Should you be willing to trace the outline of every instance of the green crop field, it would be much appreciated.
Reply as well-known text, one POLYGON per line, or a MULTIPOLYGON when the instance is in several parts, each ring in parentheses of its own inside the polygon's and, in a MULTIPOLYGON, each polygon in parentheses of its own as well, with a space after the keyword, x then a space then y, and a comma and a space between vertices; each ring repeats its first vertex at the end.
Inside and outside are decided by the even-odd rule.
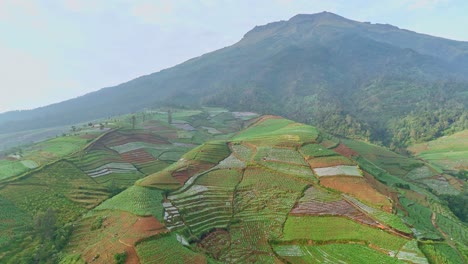
POLYGON ((28 168, 19 161, 15 160, 16 161, 6 160, 0 160, 0 180, 8 178, 13 176, 18 175, 29 170, 29 168, 28 168))
POLYGON ((395 176, 404 176, 410 171, 416 168, 423 166, 422 162, 415 159, 402 156, 390 151, 386 148, 360 141, 350 140, 342 140, 348 147, 357 152, 362 156, 389 173, 395 176))
POLYGON ((83 138, 79 136, 66 136, 56 138, 42 142, 36 145, 29 151, 24 155, 24 158, 32 160, 40 164, 43 164, 65 156, 78 151, 88 143, 88 140, 83 138))
POLYGON ((326 263, 330 264, 341 263, 357 264, 368 263, 378 263, 382 264, 393 263, 406 263, 402 261, 381 252, 372 249, 365 245, 357 244, 331 244, 327 245, 314 246, 302 245, 275 245, 274 248, 275 252, 282 258, 291 263, 326 263))
POLYGON ((94 210, 117 210, 126 211, 139 216, 146 216, 151 215, 155 216, 158 220, 163 221, 163 209, 162 204, 163 196, 161 191, 138 186, 132 186, 115 196, 107 200, 95 208, 94 210))
POLYGON ((468 129, 449 136, 445 136, 435 140, 410 146, 408 149, 419 157, 434 164, 443 169, 451 170, 468 169, 468 129))
POLYGON ((404 217, 405 221, 416 230, 414 232, 417 238, 439 239, 443 236, 436 230, 431 221, 431 217, 432 213, 430 209, 401 196, 400 202, 403 207, 408 214, 407 217, 404 217))
POLYGON ((143 241, 137 244, 136 248, 139 258, 142 263, 155 264, 161 264, 165 263, 170 264, 174 264, 181 263, 179 264, 192 263, 207 263, 207 258, 203 254, 197 253, 183 246, 177 239, 176 234, 172 233, 161 237, 143 241))
POLYGON ((287 241, 296 240, 336 241, 350 242, 355 241, 360 241, 372 244, 387 251, 397 252, 408 240, 398 236, 390 234, 384 231, 366 226, 344 218, 336 217, 289 216, 284 226, 284 235, 283 240, 287 241))
POLYGON ((433 243, 430 242, 426 243, 420 243, 421 250, 425 255, 428 259, 430 263, 438 263, 455 264, 464 263, 464 262, 453 248, 446 244, 440 243, 433 243))
POLYGON ((333 156, 337 156, 338 154, 334 151, 330 150, 323 146, 318 144, 309 144, 302 146, 299 150, 306 158, 319 157, 333 156))

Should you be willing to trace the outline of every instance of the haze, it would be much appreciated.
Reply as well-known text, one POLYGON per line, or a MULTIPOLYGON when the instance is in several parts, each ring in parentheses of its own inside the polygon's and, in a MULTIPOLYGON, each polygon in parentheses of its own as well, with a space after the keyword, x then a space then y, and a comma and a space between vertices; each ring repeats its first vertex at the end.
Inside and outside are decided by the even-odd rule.
POLYGON ((233 44, 242 38, 243 34, 255 26, 279 20, 286 20, 298 13, 316 13, 325 10, 359 21, 370 21, 374 23, 387 23, 422 33, 458 40, 468 40, 468 33, 465 27, 468 23, 468 2, 461 0, 415 0, 355 1, 336 0, 327 2, 315 0, 283 0, 239 1, 219 1, 209 0, 187 1, 98 1, 65 0, 58 1, 1 0, 0 5, 0 112, 18 109, 29 109, 61 101, 173 66, 193 57, 233 44))

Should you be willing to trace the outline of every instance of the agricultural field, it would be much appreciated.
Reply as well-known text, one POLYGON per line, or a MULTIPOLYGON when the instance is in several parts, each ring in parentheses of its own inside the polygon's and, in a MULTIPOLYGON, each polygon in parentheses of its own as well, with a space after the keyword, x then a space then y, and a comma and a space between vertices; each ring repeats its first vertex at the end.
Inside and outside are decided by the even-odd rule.
POLYGON ((368 243, 384 251, 396 253, 408 240, 399 236, 388 233, 382 230, 366 226, 345 218, 324 216, 323 217, 305 216, 289 216, 284 226, 284 234, 282 241, 308 240, 317 241, 331 241, 354 242, 359 242, 368 243))
POLYGON ((176 234, 172 233, 161 237, 145 240, 137 244, 136 249, 141 263, 156 264, 174 264, 178 263, 182 264, 187 263, 202 264, 209 263, 207 257, 203 254, 197 253, 182 245, 178 240, 176 234))
POLYGON ((395 176, 403 177, 412 170, 419 167, 423 166, 424 163, 415 159, 402 156, 393 152, 386 148, 368 143, 360 141, 354 140, 343 140, 344 144, 351 149, 380 168, 395 176))
POLYGON ((468 170, 468 129, 449 136, 445 136, 429 142, 417 144, 408 147, 408 150, 418 157, 423 159, 443 170, 455 171, 463 169, 468 170))
POLYGON ((465 188, 464 182, 449 175, 440 173, 431 165, 415 159, 407 159, 384 148, 362 142, 338 139, 319 132, 316 128, 274 116, 257 117, 254 113, 233 113, 221 108, 204 108, 199 110, 152 110, 113 118, 104 131, 86 135, 77 130, 77 135, 54 139, 65 144, 64 150, 49 143, 50 159, 45 165, 31 156, 18 157, 10 170, 17 170, 22 176, 4 180, 0 186, 0 247, 0 255, 12 263, 20 263, 24 256, 37 251, 43 242, 36 235, 37 218, 52 208, 61 238, 69 242, 47 252, 61 263, 113 263, 118 258, 125 258, 125 263, 367 263, 461 263, 466 262, 468 231, 436 194, 460 194, 465 188))
POLYGON ((163 196, 162 191, 159 190, 136 186, 132 186, 127 189, 113 197, 107 200, 98 206, 92 211, 89 213, 94 213, 101 210, 113 210, 126 211, 138 216, 152 216, 156 217, 159 221, 163 221, 163 208, 162 204, 163 196))
POLYGON ((405 263, 397 258, 389 256, 381 252, 374 250, 363 244, 329 244, 327 245, 318 245, 314 246, 306 245, 274 245, 273 247, 276 253, 282 258, 290 263, 326 263, 330 264, 341 263, 353 263, 357 264, 366 263, 380 263, 382 264, 405 263))
POLYGON ((78 223, 68 245, 65 249, 65 253, 72 253, 77 251, 81 253, 81 258, 88 263, 94 262, 97 263, 112 263, 116 254, 125 252, 127 261, 131 263, 138 263, 139 258, 135 248, 138 242, 153 236, 166 233, 167 230, 162 223, 152 216, 144 217, 136 216, 126 212, 112 211, 100 211, 92 216, 84 218, 78 223))

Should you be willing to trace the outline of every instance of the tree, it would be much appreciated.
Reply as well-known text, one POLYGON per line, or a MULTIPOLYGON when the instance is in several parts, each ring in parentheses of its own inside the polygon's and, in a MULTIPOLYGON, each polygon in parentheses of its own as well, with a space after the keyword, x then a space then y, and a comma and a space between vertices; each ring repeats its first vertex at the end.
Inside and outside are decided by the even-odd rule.
POLYGON ((135 115, 132 115, 131 120, 132 118, 132 128, 135 129, 136 119, 135 115))
POLYGON ((170 108, 168 111, 168 123, 171 124, 172 122, 172 112, 170 108))
POLYGON ((54 234, 55 236, 57 218, 56 215, 56 211, 48 207, 47 211, 43 212, 39 212, 36 216, 34 220, 34 228, 36 232, 36 233, 41 239, 41 241, 50 241, 54 239, 54 234))

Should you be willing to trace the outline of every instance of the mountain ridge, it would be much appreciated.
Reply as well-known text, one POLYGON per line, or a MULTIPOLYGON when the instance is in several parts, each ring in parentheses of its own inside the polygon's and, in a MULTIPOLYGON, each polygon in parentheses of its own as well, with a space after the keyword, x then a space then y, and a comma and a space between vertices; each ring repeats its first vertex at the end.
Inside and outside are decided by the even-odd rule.
MULTIPOLYGON (((68 101, 33 110, 0 114, 0 133, 57 125, 65 125, 106 116, 111 116, 163 105, 183 105, 196 106, 205 104, 283 115, 301 122, 317 125, 329 131, 337 131, 339 135, 353 136, 391 143, 400 127, 393 127, 399 120, 415 114, 420 123, 428 122, 427 118, 444 125, 430 134, 435 137, 446 131, 464 129, 467 117, 463 115, 467 100, 464 91, 468 85, 466 66, 468 62, 468 42, 453 41, 412 32, 392 26, 359 22, 347 19, 329 12, 310 15, 298 15, 286 21, 275 22, 253 28, 238 42, 230 46, 189 60, 174 67, 140 77, 119 85, 102 89, 68 101), (444 101, 434 104, 434 95, 444 90, 452 92, 444 101), (369 112, 384 116, 380 121, 369 118, 369 112), (446 112, 425 118, 423 112, 446 112), (361 98, 370 98, 377 106, 363 103, 361 98), (447 125, 441 119, 451 120, 447 125), (391 111, 395 116, 386 116, 391 111)), ((422 138, 411 136, 408 131, 408 141, 415 142, 422 138)))

